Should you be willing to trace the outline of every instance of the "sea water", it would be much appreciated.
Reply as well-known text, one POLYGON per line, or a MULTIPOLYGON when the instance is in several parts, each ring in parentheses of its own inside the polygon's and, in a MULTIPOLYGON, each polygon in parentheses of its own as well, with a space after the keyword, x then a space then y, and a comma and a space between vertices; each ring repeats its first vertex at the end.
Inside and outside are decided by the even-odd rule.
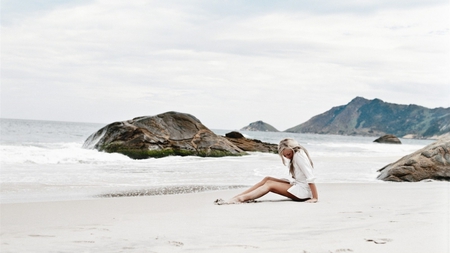
MULTIPOLYGON (((0 173, 0 199, 1 203, 65 200, 118 196, 131 196, 176 193, 233 188, 251 185, 259 181, 265 176, 288 177, 288 169, 282 164, 281 159, 277 154, 252 152, 248 155, 239 157, 208 158, 190 156, 182 157, 176 156, 154 159, 135 160, 121 154, 100 152, 96 150, 81 148, 87 137, 107 124, 41 121, 10 119, 0 119, 1 134, 0 139, 1 168, 0 173)), ((381 183, 376 178, 379 169, 392 162, 433 142, 432 140, 401 139, 402 145, 373 143, 374 137, 301 134, 278 132, 257 132, 241 131, 246 137, 276 144, 283 138, 294 138, 307 148, 314 162, 315 168, 316 183, 381 183)), ((232 130, 213 130, 217 135, 224 135, 232 130)))

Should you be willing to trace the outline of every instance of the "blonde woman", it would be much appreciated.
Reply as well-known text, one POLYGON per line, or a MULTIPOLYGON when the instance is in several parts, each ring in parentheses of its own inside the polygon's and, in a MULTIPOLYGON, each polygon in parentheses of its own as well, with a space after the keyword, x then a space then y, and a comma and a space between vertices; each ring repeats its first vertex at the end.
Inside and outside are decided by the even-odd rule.
POLYGON ((285 166, 288 159, 289 174, 293 177, 290 179, 279 179, 271 177, 266 177, 261 181, 245 191, 226 202, 221 199, 215 201, 216 204, 232 204, 248 202, 259 198, 271 192, 284 196, 296 201, 305 201, 310 203, 314 203, 318 201, 318 192, 314 182, 315 178, 313 172, 313 163, 307 150, 292 139, 284 139, 279 143, 278 152, 285 166))

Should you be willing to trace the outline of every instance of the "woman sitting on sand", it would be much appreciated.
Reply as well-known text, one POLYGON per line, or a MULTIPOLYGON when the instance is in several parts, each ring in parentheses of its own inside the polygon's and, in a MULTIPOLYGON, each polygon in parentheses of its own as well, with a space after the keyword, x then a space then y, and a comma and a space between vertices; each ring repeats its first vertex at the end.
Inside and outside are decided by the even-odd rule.
POLYGON ((279 179, 271 177, 266 177, 261 181, 245 191, 226 202, 220 198, 214 202, 217 204, 232 204, 248 202, 259 198, 270 192, 272 192, 289 198, 296 201, 305 201, 310 203, 314 203, 318 201, 318 194, 317 189, 314 183, 315 178, 313 174, 313 163, 307 150, 292 139, 284 139, 279 143, 278 152, 284 165, 286 165, 285 158, 289 160, 289 171, 292 177, 291 179, 279 179))

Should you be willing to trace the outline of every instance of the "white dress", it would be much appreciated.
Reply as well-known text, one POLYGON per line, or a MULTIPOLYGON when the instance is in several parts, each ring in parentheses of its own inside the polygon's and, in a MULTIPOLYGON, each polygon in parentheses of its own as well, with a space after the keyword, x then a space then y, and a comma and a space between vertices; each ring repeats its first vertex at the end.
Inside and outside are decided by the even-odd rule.
POLYGON ((313 172, 313 168, 306 154, 303 150, 294 153, 293 163, 294 167, 294 172, 295 178, 288 178, 289 181, 292 186, 288 190, 288 192, 301 199, 305 199, 312 198, 311 190, 308 184, 310 183, 314 183, 315 178, 313 172))

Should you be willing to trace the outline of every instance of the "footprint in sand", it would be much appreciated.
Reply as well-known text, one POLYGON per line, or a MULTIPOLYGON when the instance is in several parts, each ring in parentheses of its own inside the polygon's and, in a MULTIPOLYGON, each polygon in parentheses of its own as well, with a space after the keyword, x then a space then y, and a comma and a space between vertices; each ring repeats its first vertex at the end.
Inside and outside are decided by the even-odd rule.
POLYGON ((388 242, 393 241, 390 239, 383 238, 381 239, 364 239, 368 242, 374 242, 376 244, 386 244, 388 242))
POLYGON ((32 234, 27 236, 34 237, 57 237, 53 235, 42 235, 32 234))
POLYGON ((168 243, 174 246, 179 247, 184 246, 184 243, 176 241, 169 241, 168 243))

